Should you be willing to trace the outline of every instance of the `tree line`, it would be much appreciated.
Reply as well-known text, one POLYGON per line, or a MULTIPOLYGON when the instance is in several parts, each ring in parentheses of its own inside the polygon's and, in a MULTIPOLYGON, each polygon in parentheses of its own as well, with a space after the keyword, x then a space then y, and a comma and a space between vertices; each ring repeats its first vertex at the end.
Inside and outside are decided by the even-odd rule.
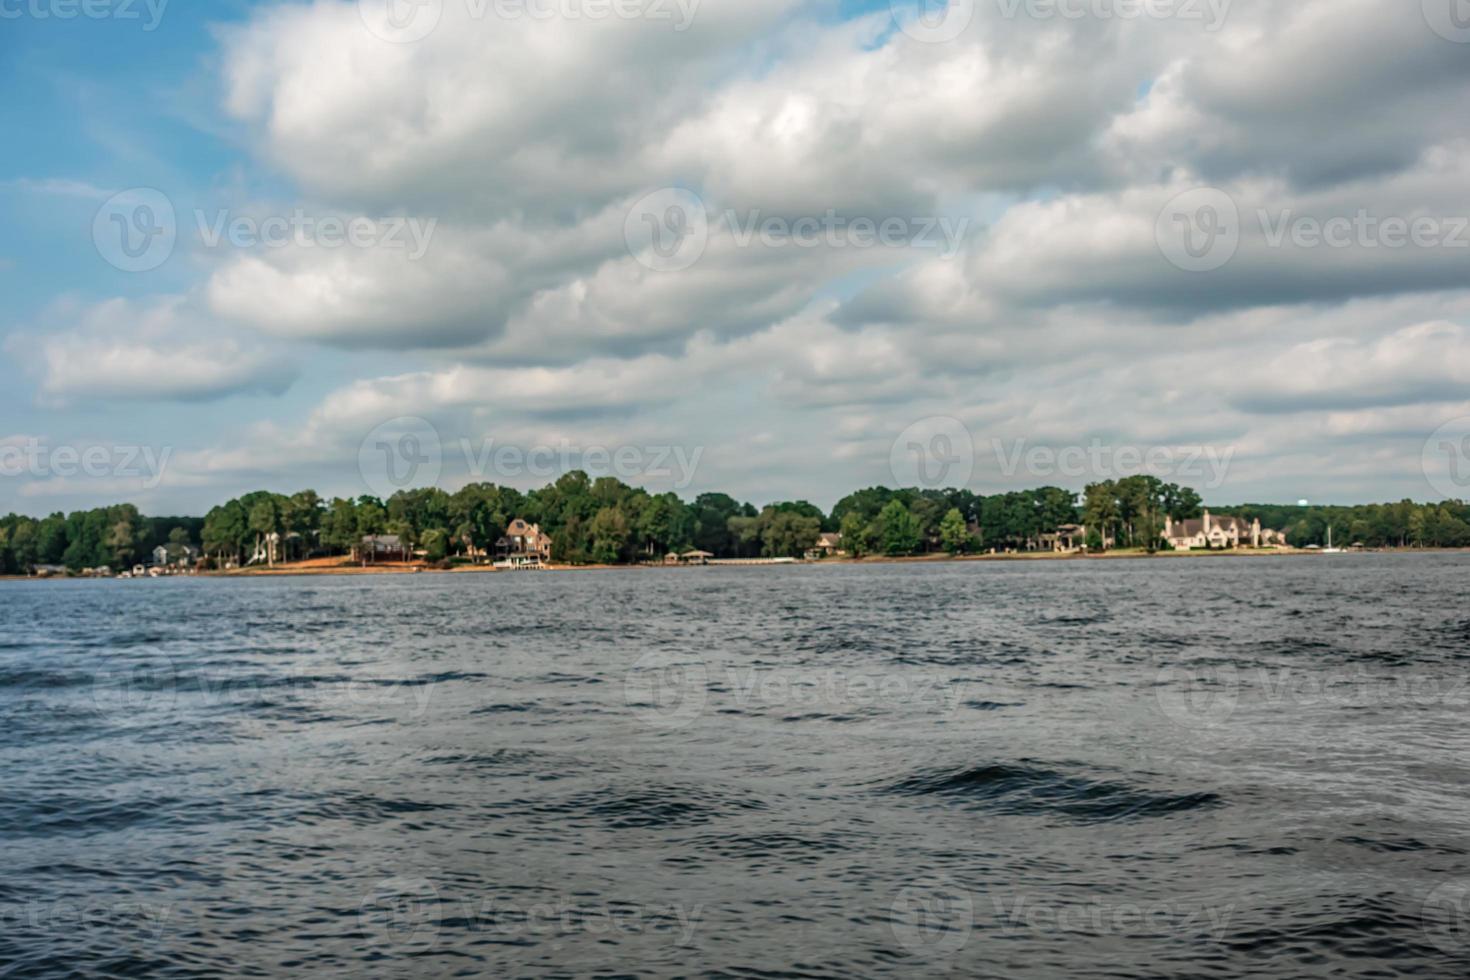
POLYGON ((169 548, 172 555, 183 555, 183 545, 198 541, 204 522, 201 518, 179 517, 144 518, 131 503, 64 514, 58 512, 40 519, 12 514, 0 519, 0 573, 11 574, 23 573, 41 565, 64 566, 74 571, 103 566, 121 570, 143 560, 158 546, 169 548))
POLYGON ((1238 515, 1248 520, 1259 518, 1263 526, 1286 531, 1288 543, 1295 547, 1328 544, 1328 529, 1332 529, 1333 543, 1339 546, 1358 544, 1373 548, 1449 548, 1470 547, 1470 503, 1460 501, 1420 504, 1406 499, 1396 503, 1337 506, 1295 506, 1259 504, 1219 508, 1216 513, 1238 515))
MULTIPOLYGON (((245 563, 263 554, 269 562, 348 554, 368 535, 394 534, 435 563, 491 554, 513 519, 525 519, 551 536, 555 560, 572 564, 654 562, 669 552, 704 551, 721 558, 802 557, 824 533, 841 533, 843 550, 856 556, 1042 550, 1060 526, 1086 524, 1088 546, 1157 549, 1166 517, 1179 520, 1201 516, 1202 498, 1192 489, 1145 476, 1093 483, 1080 495, 1055 486, 983 496, 964 489, 868 488, 848 494, 828 512, 806 501, 776 502, 760 508, 723 493, 705 493, 688 502, 673 493, 653 494, 611 478, 574 471, 530 493, 480 482, 452 493, 436 488, 404 490, 385 500, 371 496, 326 499, 310 489, 289 495, 257 490, 216 506, 203 518, 149 518, 129 504, 34 518, 13 514, 0 519, 0 573, 24 573, 40 565, 123 569, 145 560, 161 544, 172 557, 197 546, 214 566, 245 563)), ((1325 544, 1329 525, 1342 545, 1446 547, 1470 546, 1470 503, 1420 504, 1407 502, 1346 507, 1242 506, 1216 509, 1284 531, 1294 546, 1325 544)))

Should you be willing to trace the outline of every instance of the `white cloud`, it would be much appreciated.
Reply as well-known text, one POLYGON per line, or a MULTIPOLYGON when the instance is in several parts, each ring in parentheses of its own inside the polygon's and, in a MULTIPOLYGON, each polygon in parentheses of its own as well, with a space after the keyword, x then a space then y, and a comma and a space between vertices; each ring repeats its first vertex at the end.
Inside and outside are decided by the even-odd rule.
MULTIPOLYGON (((285 247, 227 256, 198 291, 209 309, 112 306, 104 319, 29 340, 45 399, 180 397, 279 388, 285 377, 262 351, 219 325, 241 325, 280 342, 393 352, 394 366, 347 384, 334 375, 307 418, 248 426, 234 449, 196 451, 190 473, 233 485, 264 469, 346 472, 366 431, 398 414, 431 417, 449 435, 510 431, 518 438, 662 438, 709 447, 710 477, 828 497, 858 482, 884 482, 892 437, 924 415, 955 415, 981 439, 1231 446, 1240 495, 1308 495, 1313 480, 1372 487, 1361 460, 1400 465, 1392 493, 1415 478, 1416 441, 1454 410, 1463 373, 1470 249, 1354 243, 1345 248, 1270 241, 1274 222, 1441 218, 1452 237, 1470 175, 1470 126, 1453 108, 1470 99, 1470 62, 1402 0, 1234 0, 1218 30, 1180 20, 1004 17, 1005 5, 980 3, 972 29, 948 44, 924 44, 895 29, 884 12, 842 22, 829 0, 704 0, 689 32, 643 21, 475 20, 451 2, 437 31, 415 44, 388 44, 365 28, 355 2, 319 0, 257 9, 221 35, 225 114, 245 131, 263 171, 334 214, 404 215, 439 222, 427 251, 285 247), (653 272, 628 253, 624 218, 648 191, 673 186, 695 190, 716 215, 968 218, 974 225, 953 259, 929 251, 744 245, 717 227, 698 262, 681 272, 653 272), (1158 216, 1174 195, 1201 184, 1227 192, 1242 218, 1240 247, 1222 268, 1197 274, 1173 266, 1158 241, 1158 216)), ((79 180, 26 188, 29 192, 91 194, 79 180)))
POLYGON ((186 297, 164 297, 143 303, 118 298, 80 309, 67 303, 52 311, 51 318, 63 320, 64 327, 43 333, 16 334, 7 343, 8 350, 28 356, 40 376, 39 397, 56 405, 98 401, 206 401, 243 393, 281 394, 296 378, 295 370, 279 356, 231 338, 193 308, 186 297))

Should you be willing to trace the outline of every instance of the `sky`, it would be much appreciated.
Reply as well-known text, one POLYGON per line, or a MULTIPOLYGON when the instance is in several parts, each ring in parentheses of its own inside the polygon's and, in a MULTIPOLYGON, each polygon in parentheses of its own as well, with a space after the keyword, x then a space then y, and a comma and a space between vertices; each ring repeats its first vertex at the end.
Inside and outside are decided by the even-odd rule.
POLYGON ((250 489, 348 495, 485 480, 531 489, 574 467, 687 497, 715 489, 758 503, 803 498, 824 506, 865 485, 965 486, 979 493, 1152 474, 1199 489, 1210 503, 1470 498, 1470 0, 797 0, 211 0, 0 0, 0 216, 0 510, 38 515, 127 501, 152 514, 195 514, 250 489))

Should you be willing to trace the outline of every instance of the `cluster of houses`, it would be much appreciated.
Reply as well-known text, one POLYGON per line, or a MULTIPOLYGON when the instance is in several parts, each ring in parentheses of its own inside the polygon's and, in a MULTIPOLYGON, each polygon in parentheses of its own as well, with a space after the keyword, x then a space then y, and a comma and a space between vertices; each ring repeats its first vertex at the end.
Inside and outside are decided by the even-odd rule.
MULTIPOLYGON (((1249 522, 1234 516, 1214 516, 1206 508, 1200 518, 1176 521, 1166 517, 1162 538, 1176 551, 1287 547, 1285 532, 1263 528, 1258 518, 1249 522)), ((512 570, 543 569, 552 563, 552 538, 536 524, 516 518, 497 541, 492 554, 471 548, 468 553, 475 558, 493 558, 495 567, 512 570)), ((196 573, 202 557, 198 548, 192 545, 160 545, 151 552, 151 560, 116 573, 108 566, 82 569, 83 577, 143 578, 196 573)), ((353 560, 366 565, 380 563, 407 563, 423 556, 398 535, 365 535, 353 552, 353 560)), ((1089 528, 1082 524, 1067 524, 1039 537, 1041 549, 1064 554, 1083 553, 1087 548, 1089 528)), ((822 533, 804 556, 809 562, 846 555, 841 533, 822 533)), ((663 560, 665 565, 708 565, 717 557, 702 550, 669 553, 663 560)), ((36 565, 32 572, 39 577, 57 577, 71 574, 64 565, 36 565)), ((1110 533, 1103 542, 1105 548, 1114 548, 1117 540, 1110 533)), ((255 558, 268 561, 269 552, 263 552, 255 558)), ((265 546, 273 549, 279 541, 269 541, 265 546)))
MULTIPOLYGON (((116 571, 109 565, 81 568, 77 575, 86 578, 138 578, 196 574, 201 556, 199 549, 192 545, 160 545, 151 551, 150 560, 116 571)), ((67 566, 56 564, 37 564, 32 569, 32 574, 39 578, 70 577, 73 573, 67 566)))
MULTIPOLYGON (((535 569, 548 567, 552 559, 552 540, 550 535, 542 531, 539 525, 517 519, 512 521, 494 547, 495 567, 510 569, 535 569)), ((365 564, 388 562, 404 563, 423 556, 423 551, 415 551, 398 535, 364 535, 353 554, 353 560, 365 564)), ((472 546, 466 552, 473 558, 487 558, 492 556, 472 546)))
MULTIPOLYGON (((179 575, 192 575, 198 572, 203 556, 200 549, 193 545, 187 544, 181 545, 173 544, 159 546, 153 549, 150 562, 136 564, 130 569, 125 569, 117 576, 121 578, 154 578, 179 575)), ((104 577, 109 574, 105 568, 96 570, 98 575, 104 577)), ((83 575, 87 574, 87 570, 83 569, 83 575)))
MULTIPOLYGON (((1176 521, 1166 516, 1162 537, 1172 549, 1178 551, 1287 547, 1286 532, 1263 528, 1258 518, 1248 523, 1242 518, 1231 516, 1212 516, 1208 509, 1204 509, 1201 518, 1176 521)), ((1088 534, 1087 525, 1069 524, 1059 527, 1054 533, 1042 535, 1042 547, 1058 553, 1076 553, 1086 550, 1088 534)), ((1109 533, 1103 541, 1104 549, 1116 547, 1116 538, 1109 533)))
MULTIPOLYGON (((1200 518, 1176 521, 1166 517, 1162 536, 1169 547, 1177 551, 1287 547, 1286 532, 1263 528, 1258 518, 1249 522, 1234 516, 1213 516, 1206 508, 1200 518)), ((1039 544, 1042 550, 1065 554, 1077 554, 1087 551, 1089 530, 1085 524, 1066 524, 1049 533, 1040 534, 1039 544)), ((848 554, 842 546, 842 534, 824 533, 805 555, 806 560, 815 560, 848 554)), ((1103 536, 1103 548, 1109 550, 1117 547, 1116 535, 1110 532, 1103 536)), ((982 530, 972 522, 969 529, 977 537, 982 530)), ((676 558, 682 556, 670 556, 670 564, 676 558)))
MULTIPOLYGON (((1249 522, 1234 516, 1213 516, 1206 508, 1200 518, 1177 521, 1166 517, 1162 537, 1176 551, 1286 547, 1285 532, 1263 528, 1258 518, 1249 522)), ((495 567, 513 570, 546 568, 552 562, 552 539, 538 525, 516 518, 496 543, 493 555, 495 567)), ((353 559, 367 565, 382 562, 409 562, 423 554, 410 548, 398 535, 371 535, 363 537, 353 559)), ((1065 554, 1086 552, 1089 530, 1085 524, 1067 524, 1039 537, 1042 550, 1065 554)), ((847 555, 840 533, 823 533, 803 557, 810 561, 847 555)), ((663 558, 664 565, 708 565, 716 556, 700 549, 683 552, 671 552, 663 558)), ((1110 533, 1103 540, 1104 549, 1116 548, 1116 536, 1110 533)), ((488 558, 492 555, 470 548, 471 557, 488 558)), ((972 526, 972 534, 980 529, 972 526)))

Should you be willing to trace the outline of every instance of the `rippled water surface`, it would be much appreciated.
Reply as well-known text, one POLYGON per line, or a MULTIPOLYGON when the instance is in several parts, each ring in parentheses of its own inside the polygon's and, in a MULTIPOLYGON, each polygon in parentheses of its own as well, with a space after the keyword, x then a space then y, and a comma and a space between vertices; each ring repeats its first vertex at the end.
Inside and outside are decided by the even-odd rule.
POLYGON ((235 976, 240 975, 794 977, 1463 976, 1470 972, 1470 738, 1467 734, 1470 555, 763 568, 527 574, 0 584, 0 915, 0 975, 235 976))

